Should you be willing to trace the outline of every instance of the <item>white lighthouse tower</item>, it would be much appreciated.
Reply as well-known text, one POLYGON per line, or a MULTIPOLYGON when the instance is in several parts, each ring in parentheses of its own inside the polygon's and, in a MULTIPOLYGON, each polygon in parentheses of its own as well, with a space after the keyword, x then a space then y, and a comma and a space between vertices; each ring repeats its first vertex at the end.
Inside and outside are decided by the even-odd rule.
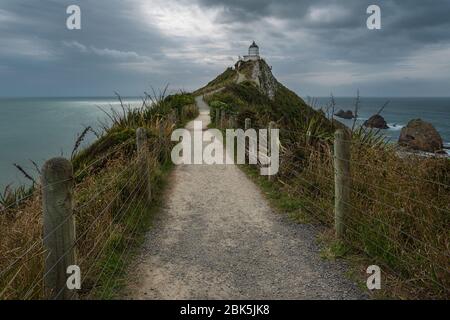
POLYGON ((248 50, 248 55, 245 55, 243 58, 244 61, 255 61, 260 59, 259 52, 259 48, 255 42, 256 41, 253 41, 248 50))

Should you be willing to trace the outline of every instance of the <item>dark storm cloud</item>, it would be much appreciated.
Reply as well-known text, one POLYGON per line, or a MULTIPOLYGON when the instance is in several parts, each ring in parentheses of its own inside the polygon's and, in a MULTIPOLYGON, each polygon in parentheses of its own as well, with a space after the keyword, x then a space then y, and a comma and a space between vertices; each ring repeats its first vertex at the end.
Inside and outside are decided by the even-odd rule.
POLYGON ((387 0, 383 1, 351 0, 342 1, 324 0, 312 0, 306 1, 290 0, 272 1, 202 0, 203 5, 211 7, 222 7, 226 8, 221 19, 228 22, 240 22, 246 19, 275 17, 287 22, 291 30, 299 29, 307 31, 314 36, 325 45, 329 44, 336 48, 346 48, 350 45, 356 47, 364 45, 371 48, 371 44, 376 44, 380 52, 392 51, 393 56, 397 56, 400 49, 406 51, 431 43, 447 42, 450 38, 450 0, 431 1, 415 0, 387 0), (377 32, 368 31, 365 23, 367 18, 366 9, 370 4, 379 4, 382 9, 383 30, 377 32), (392 41, 398 41, 402 48, 393 47, 392 41), (315 11, 318 19, 313 18, 315 11), (328 15, 333 16, 328 19, 328 15))
MULTIPOLYGON (((1 77, 0 95, 6 96, 17 95, 110 95, 115 90, 131 94, 138 94, 151 85, 161 87, 172 80, 179 78, 177 66, 171 65, 162 52, 162 47, 174 46, 173 40, 160 34, 158 30, 146 27, 129 8, 139 3, 131 0, 129 7, 119 0, 97 1, 5 1, 0 6, 0 36, 2 43, 0 50, 0 68, 5 77, 1 77), (82 29, 78 31, 69 31, 66 27, 66 7, 72 4, 79 4, 82 9, 82 29), (167 77, 163 77, 160 73, 165 73, 167 77)), ((182 80, 178 85, 183 86, 182 80)))
POLYGON ((379 1, 353 0, 278 1, 258 0, 201 0, 197 2, 185 0, 132 0, 62 1, 2 0, 0 7, 0 95, 110 95, 115 89, 127 94, 138 94, 150 86, 161 87, 166 83, 171 83, 173 88, 194 89, 208 81, 246 51, 249 41, 256 40, 261 48, 261 53, 273 67, 276 76, 290 87, 303 95, 323 95, 333 91, 338 95, 352 95, 359 87, 364 95, 449 95, 450 82, 448 56, 450 52, 450 1, 428 0, 389 0, 379 1), (65 28, 66 9, 69 4, 79 4, 82 10, 82 31, 70 31, 65 28), (382 30, 374 31, 366 29, 366 8, 371 4, 379 4, 382 10, 382 30))
MULTIPOLYGON (((427 94, 425 87, 433 94, 449 95, 450 76, 443 74, 449 71, 450 62, 445 62, 445 55, 449 53, 450 37, 450 20, 448 16, 450 9, 450 1, 390 0, 377 2, 360 0, 338 1, 323 0, 305 1, 237 1, 202 0, 203 5, 211 7, 224 7, 227 16, 220 19, 232 23, 238 23, 244 19, 256 18, 260 21, 269 18, 282 20, 287 28, 277 33, 277 49, 265 45, 269 54, 282 51, 284 58, 274 63, 279 76, 303 93, 314 91, 317 86, 324 88, 328 84, 330 89, 346 94, 358 87, 364 88, 367 94, 390 95, 427 94), (371 4, 379 4, 382 10, 382 31, 371 31, 366 28, 366 8, 371 4), (302 31, 309 36, 304 39, 289 36, 296 30, 302 31), (438 61, 434 64, 432 59, 437 57, 438 61), (437 71, 436 79, 431 75, 437 71), (413 63, 423 63, 418 67, 413 63), (406 89, 411 87, 411 93, 406 89)), ((265 29, 259 31, 260 39, 265 40, 265 29)))

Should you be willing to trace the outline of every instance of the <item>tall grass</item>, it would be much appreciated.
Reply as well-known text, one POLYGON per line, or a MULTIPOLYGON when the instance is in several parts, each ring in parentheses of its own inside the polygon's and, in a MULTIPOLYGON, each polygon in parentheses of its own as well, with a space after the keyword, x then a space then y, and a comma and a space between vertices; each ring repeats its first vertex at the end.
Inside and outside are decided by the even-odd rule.
MULTIPOLYGON (((253 127, 266 128, 269 121, 275 121, 280 129, 281 152, 280 157, 280 168, 276 179, 270 186, 271 192, 284 201, 282 206, 295 220, 304 221, 306 216, 332 231, 334 224, 334 178, 333 153, 334 129, 341 128, 351 131, 351 178, 352 182, 350 208, 345 221, 347 231, 343 245, 349 249, 345 252, 357 253, 364 257, 367 263, 380 265, 385 275, 384 292, 388 296, 412 298, 449 298, 450 280, 449 258, 450 254, 450 160, 442 157, 425 157, 415 154, 400 153, 394 145, 387 142, 380 132, 355 126, 348 128, 333 119, 329 111, 321 112, 308 108, 302 100, 286 91, 284 96, 276 95, 275 101, 270 101, 251 86, 241 85, 231 85, 221 92, 207 98, 218 110, 223 109, 236 113, 241 128, 246 117, 251 118, 253 127)), ((358 95, 355 110, 357 114, 359 102, 358 95)), ((326 110, 331 110, 334 106, 332 101, 326 110)), ((332 242, 337 241, 331 237, 332 242)))
MULTIPOLYGON (((142 179, 138 176, 136 167, 135 132, 138 127, 145 127, 148 133, 149 147, 149 164, 151 184, 154 188, 153 193, 157 194, 166 173, 172 146, 170 135, 174 127, 181 126, 188 120, 196 116, 199 112, 193 104, 181 106, 172 101, 193 102, 193 98, 184 93, 177 94, 177 98, 166 97, 164 91, 160 94, 144 95, 142 107, 134 108, 124 104, 118 95, 122 111, 106 111, 110 123, 105 123, 97 141, 83 150, 79 150, 79 143, 75 143, 72 159, 75 179, 74 195, 77 238, 77 260, 82 271, 82 286, 81 297, 112 297, 107 292, 117 284, 114 277, 124 269, 127 262, 122 252, 133 250, 130 244, 135 244, 150 219, 151 208, 145 207, 138 200, 144 197, 138 185, 142 179), (143 225, 136 225, 140 220, 136 219, 138 211, 143 211, 143 225), (176 119, 173 115, 180 113, 176 119)), ((1 197, 3 205, 16 204, 0 214, 0 299, 37 299, 44 298, 42 279, 45 253, 42 243, 42 227, 41 188, 38 184, 29 194, 19 188, 14 192, 7 190, 1 197), (28 197, 26 201, 16 203, 22 195, 28 197)), ((77 141, 81 141, 84 134, 82 133, 77 141)))
MULTIPOLYGON (((363 134, 359 132, 352 137, 351 168, 351 176, 352 180, 350 210, 347 214, 345 222, 347 228, 346 239, 347 244, 368 256, 373 263, 383 265, 385 271, 397 277, 397 283, 390 284, 400 291, 409 292, 411 297, 435 298, 448 297, 450 285, 450 276, 448 267, 450 242, 449 232, 450 222, 450 160, 441 158, 426 158, 415 155, 401 157, 393 146, 386 144, 383 139, 369 133, 363 134)), ((322 223, 332 228, 334 221, 334 175, 332 139, 317 138, 309 141, 301 138, 305 128, 299 128, 299 134, 291 134, 291 138, 283 137, 280 173, 278 177, 282 191, 304 200, 298 214, 307 212, 322 223)))

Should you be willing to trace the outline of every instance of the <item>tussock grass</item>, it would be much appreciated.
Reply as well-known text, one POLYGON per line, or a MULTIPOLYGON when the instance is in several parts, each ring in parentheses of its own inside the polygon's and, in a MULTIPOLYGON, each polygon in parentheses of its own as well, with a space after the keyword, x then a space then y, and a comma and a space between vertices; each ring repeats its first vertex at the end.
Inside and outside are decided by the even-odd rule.
MULTIPOLYGON (((410 298, 450 298, 450 271, 448 263, 450 256, 450 160, 442 157, 423 157, 419 155, 400 153, 394 145, 388 143, 378 132, 354 126, 351 130, 351 167, 352 189, 350 205, 351 210, 345 220, 347 231, 344 241, 339 241, 333 237, 334 217, 334 177, 333 154, 334 131, 345 126, 327 116, 327 112, 315 111, 291 91, 281 86, 274 99, 270 100, 251 84, 244 83, 228 85, 223 91, 207 97, 215 112, 222 110, 237 116, 239 127, 243 127, 245 118, 251 118, 253 128, 267 128, 269 121, 275 121, 280 131, 281 152, 280 157, 280 169, 274 183, 260 177, 256 179, 271 202, 298 222, 312 221, 326 228, 324 232, 328 247, 324 252, 324 256, 349 257, 363 264, 378 264, 383 270, 383 297, 410 298)), ((366 278, 365 269, 360 267, 361 276, 366 278)), ((255 172, 247 170, 255 179, 255 172)))
MULTIPOLYGON (((82 298, 112 298, 120 286, 120 278, 127 264, 129 255, 150 224, 152 214, 159 199, 154 199, 151 205, 147 206, 144 201, 143 183, 136 166, 135 134, 138 127, 145 127, 148 133, 149 149, 149 159, 148 163, 153 194, 157 197, 164 185, 163 181, 170 168, 170 153, 172 146, 170 135, 174 128, 197 116, 198 111, 193 102, 193 97, 185 93, 164 97, 164 91, 160 94, 146 95, 140 108, 134 108, 124 105, 119 97, 122 107, 120 113, 113 110, 108 112, 109 124, 104 124, 103 131, 95 142, 84 150, 78 150, 79 144, 75 144, 72 160, 75 178, 74 197, 74 212, 76 224, 77 260, 82 272, 82 289, 79 293, 82 298)), ((0 214, 0 299, 40 299, 44 298, 42 281, 45 253, 42 243, 42 198, 40 185, 36 185, 35 189, 20 188, 15 191, 6 190, 1 197, 2 205, 15 204, 0 214), (24 196, 29 196, 23 202, 17 201, 24 196)), ((83 139, 83 132, 77 141, 83 139)))
POLYGON ((194 95, 206 94, 207 93, 215 90, 224 86, 225 85, 230 84, 236 81, 237 77, 237 72, 230 67, 231 68, 228 68, 221 74, 211 81, 205 86, 199 89, 194 92, 194 95))
MULTIPOLYGON (((450 240, 449 236, 450 188, 447 183, 450 172, 450 163, 448 159, 411 156, 401 158, 392 146, 380 144, 367 144, 365 139, 355 135, 352 144, 352 158, 351 162, 352 190, 351 206, 345 222, 347 229, 346 240, 349 245, 371 258, 372 263, 384 266, 383 270, 395 276, 398 282, 403 282, 403 291, 410 292, 412 297, 423 298, 438 298, 447 297, 450 284, 448 265, 450 240)), ((334 175, 332 145, 319 142, 313 144, 298 140, 284 142, 283 146, 282 163, 278 180, 283 184, 282 191, 309 201, 301 207, 323 224, 332 228, 334 221, 334 175)))

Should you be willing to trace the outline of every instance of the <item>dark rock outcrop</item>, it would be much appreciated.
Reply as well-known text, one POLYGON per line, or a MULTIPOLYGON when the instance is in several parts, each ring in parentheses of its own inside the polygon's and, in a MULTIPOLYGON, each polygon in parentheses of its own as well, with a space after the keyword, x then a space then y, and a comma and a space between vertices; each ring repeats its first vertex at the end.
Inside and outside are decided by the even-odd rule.
POLYGON ((339 111, 335 113, 335 116, 345 119, 353 119, 354 117, 353 112, 350 110, 345 111, 341 109, 339 111))
POLYGON ((372 116, 367 120, 363 124, 365 127, 382 129, 387 129, 389 128, 385 120, 381 115, 377 114, 372 116))
POLYGON ((442 152, 443 148, 443 141, 440 135, 434 127, 433 125, 420 119, 414 119, 409 122, 406 127, 403 128, 400 134, 399 141, 398 140, 399 145, 412 149, 421 151, 430 152, 442 152))

